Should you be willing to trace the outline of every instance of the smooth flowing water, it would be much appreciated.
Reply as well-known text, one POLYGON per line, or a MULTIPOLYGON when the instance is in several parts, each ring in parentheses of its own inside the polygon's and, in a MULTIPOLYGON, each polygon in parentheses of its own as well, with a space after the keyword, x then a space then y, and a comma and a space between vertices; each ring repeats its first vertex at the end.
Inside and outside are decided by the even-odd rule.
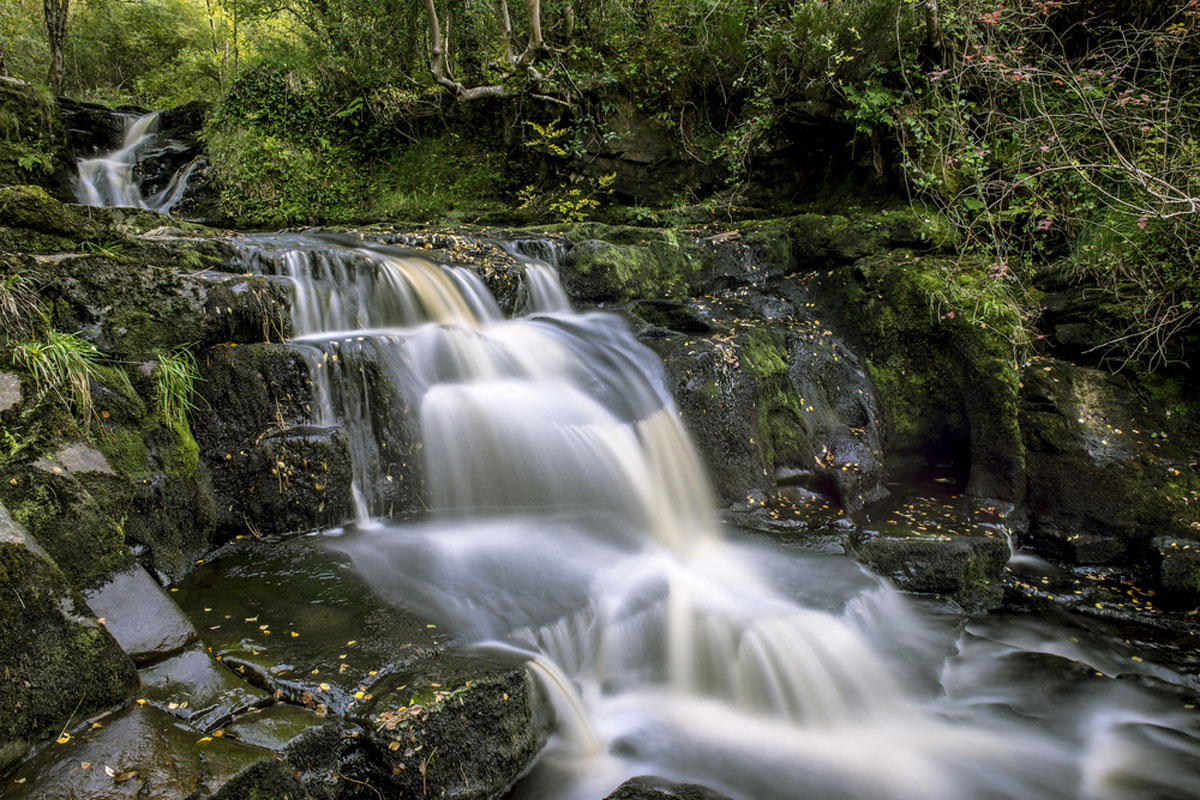
POLYGON ((146 150, 154 144, 159 135, 160 125, 159 112, 153 112, 145 115, 126 117, 124 138, 120 147, 113 151, 93 158, 78 160, 78 174, 75 186, 76 198, 81 204, 95 206, 112 206, 141 208, 167 213, 182 199, 188 181, 199 161, 193 160, 173 175, 165 187, 148 197, 144 197, 134 176, 134 170, 144 156, 146 150))
POLYGON ((783 798, 1183 798, 1200 796, 1200 725, 1185 699, 1191 680, 1131 655, 1129 646, 1101 632, 1090 638, 1039 617, 993 615, 969 621, 946 604, 904 598, 846 558, 779 548, 748 533, 722 529, 700 463, 666 389, 659 360, 612 314, 572 312, 548 259, 527 259, 525 304, 516 318, 505 318, 476 271, 397 249, 322 237, 282 236, 246 240, 255 268, 286 277, 294 287, 295 344, 308 355, 318 396, 313 421, 343 426, 352 442, 358 526, 336 541, 379 592, 452 630, 465 643, 523 659, 557 711, 557 730, 530 775, 514 791, 514 797, 599 800, 630 776, 649 774, 704 784, 741 800, 783 798), (368 364, 381 365, 419 432, 426 484, 420 496, 433 512, 417 523, 385 520, 388 483, 381 474, 381 413, 373 408, 368 364))

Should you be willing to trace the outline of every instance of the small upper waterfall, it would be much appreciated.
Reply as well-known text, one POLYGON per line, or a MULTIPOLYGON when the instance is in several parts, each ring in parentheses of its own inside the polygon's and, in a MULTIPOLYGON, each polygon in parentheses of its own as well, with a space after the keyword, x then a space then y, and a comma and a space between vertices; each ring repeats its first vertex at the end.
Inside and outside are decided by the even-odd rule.
POLYGON ((95 206, 113 206, 142 208, 167 213, 182 199, 189 179, 198 163, 195 159, 173 174, 166 186, 148 197, 144 197, 134 174, 135 169, 160 133, 160 112, 152 112, 142 116, 126 116, 124 137, 120 147, 114 151, 93 158, 79 159, 76 183, 76 198, 81 204, 95 206))

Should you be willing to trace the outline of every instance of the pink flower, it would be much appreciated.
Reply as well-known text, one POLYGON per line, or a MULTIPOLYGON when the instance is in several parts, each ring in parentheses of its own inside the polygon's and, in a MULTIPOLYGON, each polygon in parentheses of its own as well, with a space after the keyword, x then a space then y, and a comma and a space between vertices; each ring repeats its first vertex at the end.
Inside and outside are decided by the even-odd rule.
POLYGON ((1137 227, 1140 229, 1145 229, 1147 224, 1148 218, 1145 214, 1137 220, 1137 227))
POLYGON ((1037 230, 1041 231, 1045 231, 1050 230, 1053 224, 1052 219, 1048 218, 1044 218, 1038 222, 1036 226, 1037 230))

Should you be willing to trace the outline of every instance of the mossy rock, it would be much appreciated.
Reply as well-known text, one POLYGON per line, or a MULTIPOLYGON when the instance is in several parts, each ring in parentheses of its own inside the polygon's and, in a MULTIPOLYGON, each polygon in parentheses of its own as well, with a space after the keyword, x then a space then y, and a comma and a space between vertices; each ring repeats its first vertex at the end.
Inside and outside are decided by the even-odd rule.
POLYGON ((1018 502, 1023 489, 1024 445, 1017 420, 1019 381, 1009 337, 999 328, 941 312, 936 298, 957 269, 950 260, 899 253, 861 259, 848 268, 802 276, 792 287, 800 299, 815 298, 828 309, 835 332, 844 335, 854 351, 861 355, 885 411, 887 429, 886 444, 889 454, 913 454, 930 461, 954 462, 967 480, 970 495, 1018 502))
POLYGON ((54 188, 56 193, 66 197, 68 189, 68 178, 73 166, 66 126, 58 107, 51 98, 40 93, 30 84, 8 77, 0 77, 0 185, 36 183, 54 188))
MULTIPOLYGON (((79 331, 104 353, 124 359, 153 360, 156 352, 182 345, 206 346, 226 341, 251 342, 282 339, 291 333, 284 285, 268 279, 218 273, 187 274, 119 254, 67 256, 30 269, 30 276, 43 286, 42 297, 53 307, 52 322, 57 329, 79 331)), ((198 256, 202 270, 207 259, 198 256)))
POLYGON ((450 796, 471 800, 502 797, 529 768, 548 737, 550 712, 523 666, 506 666, 484 658, 448 655, 434 658, 384 682, 388 688, 401 684, 406 688, 390 691, 382 685, 371 688, 372 701, 356 710, 352 718, 369 732, 365 750, 372 781, 397 797, 419 796, 427 785, 439 786, 450 796))
POLYGON ((6 679, 0 682, 0 700, 6 712, 0 716, 0 771, 24 755, 29 745, 43 735, 54 736, 73 721, 82 721, 102 709, 122 701, 137 684, 136 668, 105 628, 98 623, 58 567, 23 528, 0 505, 0 629, 0 660, 6 679))
POLYGON ((52 455, 40 457, 33 465, 12 465, 0 475, 0 497, 11 510, 13 517, 28 529, 77 588, 89 586, 110 572, 128 565, 132 557, 126 545, 124 527, 131 511, 132 489, 129 482, 104 465, 105 472, 88 468, 74 470, 52 455))
POLYGON ((1141 376, 1127 377, 1051 359, 1035 359, 1023 374, 1021 425, 1027 445, 1030 520, 1029 541, 1038 551, 1068 564, 1135 567, 1181 599, 1200 598, 1200 586, 1191 586, 1189 550, 1200 541, 1200 477, 1194 469, 1200 458, 1195 442, 1198 421, 1190 395, 1161 377, 1141 376), (1160 538, 1168 542, 1166 547, 1153 544, 1160 538))
POLYGON ((658 298, 679 299, 688 296, 692 273, 700 264, 692 265, 690 256, 677 245, 660 240, 634 245, 622 245, 594 239, 580 242, 569 251, 563 271, 564 286, 571 297, 593 302, 642 298, 658 298))

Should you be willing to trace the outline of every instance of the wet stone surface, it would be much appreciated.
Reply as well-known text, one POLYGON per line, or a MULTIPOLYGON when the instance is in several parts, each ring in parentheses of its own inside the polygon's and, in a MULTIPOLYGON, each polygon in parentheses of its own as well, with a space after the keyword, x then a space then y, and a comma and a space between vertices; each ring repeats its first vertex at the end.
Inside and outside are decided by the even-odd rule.
POLYGON ((54 745, 20 767, 4 784, 4 797, 16 800, 107 800, 114 798, 244 797, 253 788, 258 788, 262 796, 280 796, 267 787, 295 791, 301 787, 291 776, 291 768, 268 751, 201 734, 148 704, 131 706, 75 733, 65 744, 54 745))
POLYGON ((97 617, 105 620, 105 625, 137 665, 151 664, 178 652, 198 638, 192 625, 143 567, 135 565, 114 575, 110 581, 97 589, 85 593, 85 599, 97 617))
MULTIPOLYGON (((1191 677, 1193 689, 1200 691, 1200 609, 1180 607, 1163 600, 1155 589, 1148 586, 1130 571, 1084 567, 1069 568, 1058 566, 1032 553, 1023 551, 1013 557, 1004 576, 1005 606, 1034 616, 1054 619, 1060 624, 1078 614, 1077 637, 1096 638, 1108 634, 1127 644, 1130 650, 1116 659, 1124 671, 1138 671, 1145 660, 1168 665, 1191 677)), ((1113 673, 1123 672, 1114 665, 1113 673)))
POLYGON ((219 551, 217 560, 196 569, 172 596, 193 620, 207 649, 225 666, 281 699, 323 713, 342 713, 362 703, 373 683, 439 650, 439 635, 427 622, 384 604, 353 571, 348 558, 325 544, 329 539, 309 537, 282 542, 242 540, 219 551))
POLYGON ((142 685, 140 695, 158 708, 184 720, 199 730, 212 731, 227 723, 234 715, 254 707, 270 704, 271 695, 243 681, 215 659, 199 644, 153 667, 140 671, 142 685))
POLYGON ((891 498, 868 509, 860 527, 851 534, 850 545, 856 558, 903 590, 949 596, 968 610, 982 610, 996 606, 1002 598, 1001 573, 1010 555, 1004 508, 977 502, 958 494, 932 492, 928 486, 896 486, 891 498))

